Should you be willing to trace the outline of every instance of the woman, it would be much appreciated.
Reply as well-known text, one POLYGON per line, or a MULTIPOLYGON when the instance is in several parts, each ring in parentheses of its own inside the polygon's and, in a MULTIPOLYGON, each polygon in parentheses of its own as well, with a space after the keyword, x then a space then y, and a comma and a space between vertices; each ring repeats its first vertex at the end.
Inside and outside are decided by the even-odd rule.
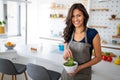
POLYGON ((87 24, 89 17, 89 16, 84 6, 80 3, 75 3, 77 4, 73 4, 69 10, 66 20, 66 28, 64 30, 64 35, 63 35, 65 42, 64 56, 63 56, 65 60, 67 60, 71 57, 73 57, 75 61, 77 61, 79 65, 76 70, 72 73, 68 73, 64 70, 63 70, 61 78, 63 79, 61 80, 91 80, 91 66, 101 61, 101 52, 100 37, 98 33, 95 29, 89 28, 88 29, 87 24), (91 58, 92 54, 92 50, 94 49, 95 58, 91 58))

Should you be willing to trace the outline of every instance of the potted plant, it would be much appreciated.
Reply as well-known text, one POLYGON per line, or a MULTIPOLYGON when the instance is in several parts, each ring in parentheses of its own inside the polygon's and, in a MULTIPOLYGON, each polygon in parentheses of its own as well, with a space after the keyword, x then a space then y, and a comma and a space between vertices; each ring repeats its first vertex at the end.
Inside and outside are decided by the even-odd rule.
POLYGON ((6 22, 4 21, 0 21, 0 34, 4 34, 5 32, 5 26, 6 22))
POLYGON ((72 73, 78 66, 78 64, 75 60, 74 62, 74 58, 72 57, 68 59, 68 61, 63 64, 63 66, 67 72, 68 73, 72 73))

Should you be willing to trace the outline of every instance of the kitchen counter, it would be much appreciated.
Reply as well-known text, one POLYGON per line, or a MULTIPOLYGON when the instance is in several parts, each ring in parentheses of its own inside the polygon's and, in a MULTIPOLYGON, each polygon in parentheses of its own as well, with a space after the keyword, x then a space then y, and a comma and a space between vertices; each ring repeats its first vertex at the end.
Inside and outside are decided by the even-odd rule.
POLYGON ((106 48, 114 49, 119 50, 120 50, 120 45, 108 44, 101 44, 101 47, 106 48))
MULTIPOLYGON (((54 43, 53 45, 49 44, 43 44, 39 46, 33 46, 35 45, 27 47, 28 50, 26 51, 29 51, 23 54, 22 53, 19 55, 26 55, 24 54, 28 55, 26 56, 31 55, 32 58, 33 56, 41 59, 45 59, 45 61, 47 61, 51 63, 51 64, 55 64, 61 66, 62 68, 62 63, 64 62, 63 55, 63 51, 59 51, 57 43, 56 46, 54 43), (38 48, 38 52, 32 52, 30 51, 30 47, 34 47, 38 48)), ((92 67, 93 72, 92 76, 92 80, 119 80, 120 78, 120 65, 116 65, 112 62, 101 61, 101 62, 97 64, 92 67)))
POLYGON ((92 67, 93 72, 92 76, 92 80, 119 80, 120 78, 120 65, 116 65, 112 62, 101 61, 101 62, 97 64, 92 67))
POLYGON ((38 44, 30 45, 32 44, 29 45, 25 46, 27 45, 23 45, 16 47, 17 53, 22 56, 26 56, 34 58, 32 57, 34 57, 38 59, 38 58, 41 59, 51 62, 54 64, 58 64, 62 66, 61 62, 62 64, 64 61, 64 59, 62 57, 63 51, 59 51, 57 47, 57 45, 51 45, 47 44, 43 45, 36 45, 38 44), (32 51, 31 48, 35 48, 38 50, 36 51, 32 51))
MULTIPOLYGON (((29 57, 29 60, 31 59, 30 58, 33 59, 37 59, 37 63, 36 64, 40 63, 38 64, 42 65, 44 63, 45 65, 45 63, 49 63, 45 66, 51 68, 54 70, 55 69, 61 72, 63 68, 62 65, 63 61, 64 63, 63 55, 63 51, 59 51, 57 43, 56 45, 45 44, 41 44, 39 45, 30 45, 24 46, 26 45, 22 46, 24 45, 18 46, 16 46, 15 49, 16 50, 18 55, 26 57, 29 57), (37 51, 31 51, 30 47, 31 48, 32 47, 37 48, 37 51), (61 69, 61 70, 58 69, 62 68, 61 69), (42 63, 40 62, 44 62, 42 63)), ((120 65, 116 65, 112 62, 101 61, 101 62, 97 64, 92 67, 92 80, 119 80, 120 78, 120 65)), ((30 61, 30 62, 32 61, 32 60, 30 61)))

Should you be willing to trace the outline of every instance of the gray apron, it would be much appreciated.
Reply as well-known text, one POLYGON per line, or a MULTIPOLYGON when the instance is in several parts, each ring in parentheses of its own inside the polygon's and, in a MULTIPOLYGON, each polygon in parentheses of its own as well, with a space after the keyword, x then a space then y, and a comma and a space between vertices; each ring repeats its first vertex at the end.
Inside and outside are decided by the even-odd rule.
MULTIPOLYGON (((73 33, 70 41, 68 45, 69 49, 71 50, 75 61, 77 61, 79 65, 83 64, 91 60, 90 51, 90 47, 91 45, 87 42, 87 38, 86 31, 85 32, 85 43, 73 41, 74 35, 74 33, 73 33)), ((73 77, 69 76, 65 70, 63 70, 61 78, 61 80, 91 80, 91 67, 87 67, 89 68, 86 68, 80 71, 73 77)))

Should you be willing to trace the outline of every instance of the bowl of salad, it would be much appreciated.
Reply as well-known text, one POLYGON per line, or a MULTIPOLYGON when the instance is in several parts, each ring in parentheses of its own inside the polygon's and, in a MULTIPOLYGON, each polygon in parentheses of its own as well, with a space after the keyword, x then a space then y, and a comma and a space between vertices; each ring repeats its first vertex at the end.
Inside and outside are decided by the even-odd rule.
POLYGON ((67 73, 71 73, 75 71, 74 70, 78 67, 78 63, 76 61, 75 62, 73 58, 69 58, 68 61, 67 61, 63 63, 63 67, 64 67, 67 73))

